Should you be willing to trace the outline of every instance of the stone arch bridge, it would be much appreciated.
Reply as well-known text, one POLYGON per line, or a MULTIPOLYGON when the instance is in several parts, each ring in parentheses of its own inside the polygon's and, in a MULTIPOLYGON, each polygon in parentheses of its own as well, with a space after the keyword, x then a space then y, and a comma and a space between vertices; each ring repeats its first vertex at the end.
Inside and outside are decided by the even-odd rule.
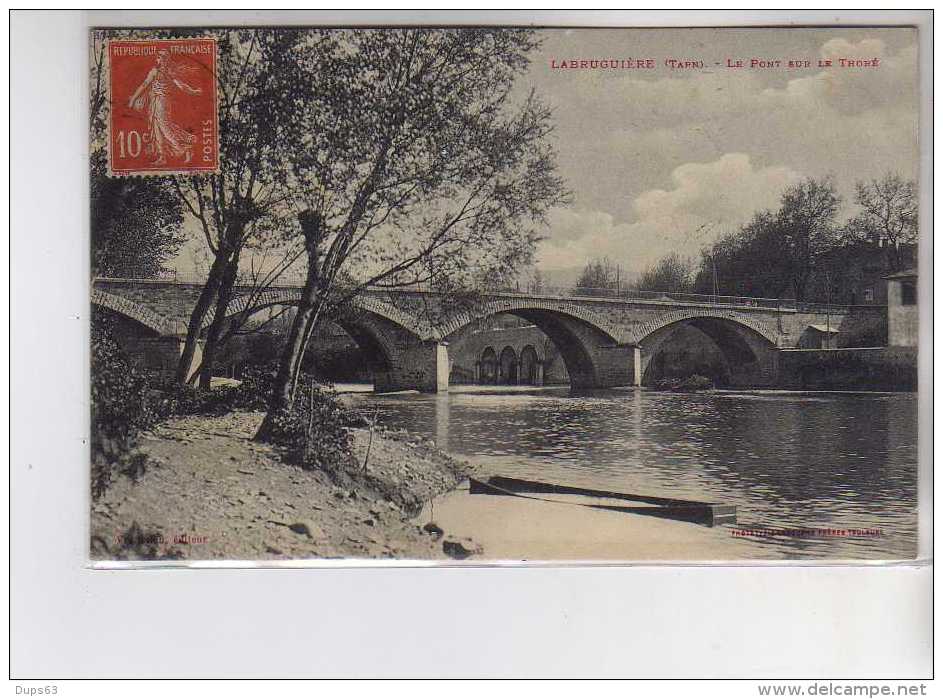
MULTIPOLYGON (((652 358, 671 341, 675 330, 684 325, 696 326, 715 342, 725 358, 733 386, 771 386, 777 383, 779 350, 797 347, 808 327, 828 327, 839 343, 884 322, 885 307, 802 306, 776 300, 715 298, 705 296, 625 294, 619 297, 574 297, 550 294, 490 293, 466 299, 446 298, 433 292, 368 289, 357 298, 337 321, 369 356, 377 391, 409 390, 447 391, 450 365, 448 346, 466 333, 472 332, 480 320, 500 312, 515 315, 540 328, 559 349, 573 388, 590 388, 641 385, 652 358)), ((151 366, 174 367, 185 337, 188 320, 203 284, 172 280, 97 279, 92 282, 91 305, 118 315, 125 329, 124 341, 146 356, 151 366)), ((297 303, 301 293, 299 285, 284 285, 257 292, 248 287, 238 287, 229 312, 233 317, 297 303)))

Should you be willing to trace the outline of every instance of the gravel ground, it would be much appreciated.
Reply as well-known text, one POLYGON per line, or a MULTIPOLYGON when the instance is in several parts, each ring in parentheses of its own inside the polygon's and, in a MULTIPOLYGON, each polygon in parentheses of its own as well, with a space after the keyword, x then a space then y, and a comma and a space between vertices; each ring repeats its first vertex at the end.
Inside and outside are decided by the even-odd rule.
MULTIPOLYGON (((147 472, 136 482, 120 476, 102 498, 93 503, 91 519, 91 555, 94 560, 132 559, 257 560, 322 558, 409 559, 464 558, 483 553, 470 539, 453 536, 415 518, 424 503, 461 483, 467 466, 439 452, 430 441, 423 443, 405 433, 375 432, 366 473, 340 488, 326 474, 286 464, 275 447, 251 442, 263 414, 234 412, 221 416, 192 416, 172 419, 143 435, 140 443, 150 462, 147 472)), ((356 462, 363 465, 369 434, 366 429, 353 429, 356 462)))

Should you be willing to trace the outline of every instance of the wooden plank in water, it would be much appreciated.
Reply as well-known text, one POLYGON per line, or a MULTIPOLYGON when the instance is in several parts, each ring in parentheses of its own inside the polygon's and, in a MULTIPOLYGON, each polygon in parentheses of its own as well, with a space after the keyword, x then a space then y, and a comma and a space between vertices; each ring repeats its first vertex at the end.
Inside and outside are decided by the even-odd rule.
POLYGON ((623 493, 573 486, 559 485, 500 476, 492 476, 485 482, 470 477, 470 494, 481 494, 507 495, 525 497, 527 493, 540 494, 564 494, 632 501, 645 503, 649 506, 627 506, 581 503, 569 503, 592 508, 651 516, 701 524, 707 526, 729 523, 736 523, 736 506, 702 502, 623 493))
POLYGON ((701 505, 706 503, 691 500, 667 498, 594 489, 576 486, 561 485, 501 476, 493 476, 488 479, 488 483, 497 487, 515 492, 551 493, 579 495, 617 499, 660 505, 701 505))

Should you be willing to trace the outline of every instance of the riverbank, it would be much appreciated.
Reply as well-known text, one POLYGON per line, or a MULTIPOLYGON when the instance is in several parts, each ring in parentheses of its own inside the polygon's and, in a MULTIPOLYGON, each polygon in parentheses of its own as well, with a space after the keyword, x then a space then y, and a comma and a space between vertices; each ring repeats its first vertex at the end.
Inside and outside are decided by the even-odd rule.
POLYGON ((251 441, 263 414, 236 412, 221 416, 191 416, 172 419, 142 436, 142 450, 150 460, 148 470, 136 483, 121 477, 91 509, 92 558, 98 560, 242 560, 349 559, 607 560, 726 560, 763 556, 763 549, 732 537, 729 532, 682 523, 515 498, 469 495, 466 477, 473 467, 443 454, 430 442, 403 432, 376 431, 371 442, 367 429, 352 429, 356 462, 363 464, 369 447, 367 477, 340 488, 321 472, 309 471, 284 463, 276 447, 251 441))
MULTIPOLYGON (((339 488, 323 473, 286 464, 275 447, 250 441, 262 419, 262 413, 233 412, 222 416, 191 416, 171 419, 142 436, 141 447, 149 462, 148 470, 136 483, 122 477, 91 507, 92 559, 274 560, 316 558, 367 558, 428 559, 472 556, 477 550, 476 543, 436 530, 426 532, 414 518, 424 502, 451 489, 464 478, 465 465, 436 450, 433 445, 402 432, 377 431, 372 439, 365 477, 339 488)), ((363 465, 370 439, 367 429, 352 429, 356 462, 363 465)))

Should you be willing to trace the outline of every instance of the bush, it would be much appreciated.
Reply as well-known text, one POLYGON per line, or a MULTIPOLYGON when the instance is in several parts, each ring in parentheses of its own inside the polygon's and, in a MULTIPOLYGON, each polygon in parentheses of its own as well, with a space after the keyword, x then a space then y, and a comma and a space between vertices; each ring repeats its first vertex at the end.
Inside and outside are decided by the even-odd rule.
POLYGON ((107 489, 116 474, 121 473, 135 479, 142 475, 146 467, 146 457, 137 449, 137 438, 140 431, 154 425, 160 416, 145 378, 132 367, 111 335, 108 323, 98 322, 92 326, 91 389, 91 487, 93 497, 97 498, 107 489))
MULTIPOLYGON (((161 417, 167 417, 174 415, 219 415, 236 410, 257 412, 267 410, 270 403, 277 371, 277 363, 248 367, 240 384, 215 387, 207 391, 190 386, 182 387, 174 383, 166 383, 161 388, 162 394, 161 417)), ((324 399, 334 401, 333 409, 341 425, 348 427, 366 427, 366 421, 359 413, 346 409, 324 392, 331 384, 318 384, 310 374, 301 374, 299 385, 306 386, 312 383, 321 386, 317 390, 324 399)), ((308 389, 299 389, 304 393, 308 389)))
POLYGON ((654 387, 656 391, 700 391, 713 389, 714 385, 711 379, 701 375, 695 374, 684 378, 676 377, 664 378, 658 381, 654 387))
POLYGON ((225 396, 231 409, 254 411, 266 410, 270 401, 277 371, 277 363, 264 364, 266 365, 248 367, 244 372, 242 380, 238 386, 230 387, 232 391, 225 396))
POLYGON ((274 368, 270 366, 248 368, 240 385, 217 386, 208 390, 189 385, 181 385, 170 379, 155 380, 151 383, 157 412, 161 418, 191 415, 220 415, 235 410, 257 411, 266 409, 274 382, 274 368))
POLYGON ((695 374, 688 377, 682 382, 682 389, 688 391, 694 391, 709 390, 714 388, 713 381, 709 378, 702 375, 695 374))
POLYGON ((299 386, 298 393, 293 407, 275 416, 270 439, 275 443, 285 447, 288 460, 308 470, 321 470, 338 477, 354 464, 351 448, 353 443, 346 427, 352 418, 333 396, 325 392, 313 380, 299 386))
POLYGON ((230 410, 231 395, 236 387, 230 386, 217 387, 209 390, 205 390, 189 385, 179 385, 172 381, 162 381, 152 385, 158 412, 162 419, 177 416, 200 415, 218 415, 226 413, 230 410))
POLYGON ((150 386, 160 417, 165 418, 177 415, 184 415, 197 414, 201 412, 205 404, 204 393, 193 386, 182 386, 169 379, 163 377, 152 382, 150 386))

